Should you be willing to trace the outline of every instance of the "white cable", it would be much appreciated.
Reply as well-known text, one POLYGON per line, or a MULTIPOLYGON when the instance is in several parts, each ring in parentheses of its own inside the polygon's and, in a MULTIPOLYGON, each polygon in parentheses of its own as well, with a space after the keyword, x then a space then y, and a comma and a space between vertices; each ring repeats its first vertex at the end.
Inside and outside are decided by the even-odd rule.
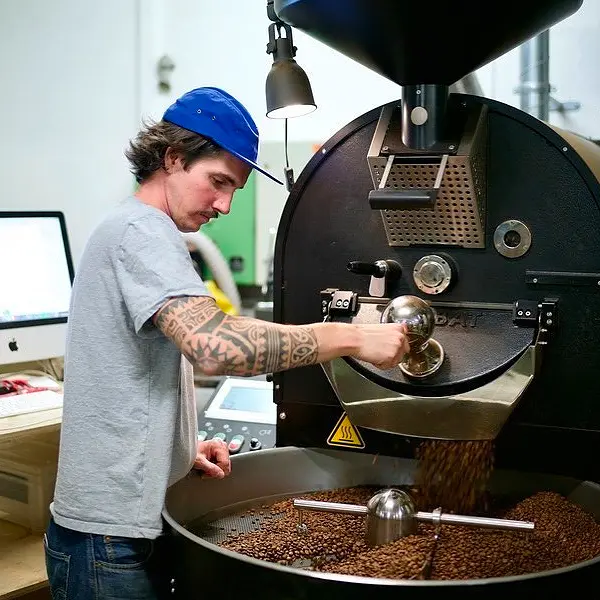
POLYGON ((242 307, 241 298, 230 268, 226 260, 218 247, 212 239, 200 231, 191 233, 182 233, 183 236, 195 245, 214 277, 216 283, 239 313, 242 307))

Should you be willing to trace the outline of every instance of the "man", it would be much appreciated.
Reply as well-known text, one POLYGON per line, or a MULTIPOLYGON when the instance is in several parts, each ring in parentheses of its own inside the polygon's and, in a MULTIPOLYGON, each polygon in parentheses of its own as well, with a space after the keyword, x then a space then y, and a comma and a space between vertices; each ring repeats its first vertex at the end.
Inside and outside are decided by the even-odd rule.
POLYGON ((233 97, 217 88, 201 88, 188 92, 167 109, 161 122, 143 128, 126 152, 140 188, 97 227, 87 243, 74 281, 65 362, 64 406, 58 476, 45 543, 48 576, 55 599, 154 599, 166 594, 164 575, 157 566, 165 563, 161 543, 161 512, 167 488, 195 467, 218 479, 230 474, 230 461, 225 444, 216 440, 197 443, 197 426, 191 363, 207 374, 249 376, 306 366, 348 355, 388 369, 397 364, 408 349, 404 328, 395 324, 364 326, 330 323, 283 325, 222 313, 194 269, 181 232, 193 232, 216 216, 229 214, 234 191, 244 186, 253 167, 271 177, 257 165, 258 130, 247 110, 233 97))

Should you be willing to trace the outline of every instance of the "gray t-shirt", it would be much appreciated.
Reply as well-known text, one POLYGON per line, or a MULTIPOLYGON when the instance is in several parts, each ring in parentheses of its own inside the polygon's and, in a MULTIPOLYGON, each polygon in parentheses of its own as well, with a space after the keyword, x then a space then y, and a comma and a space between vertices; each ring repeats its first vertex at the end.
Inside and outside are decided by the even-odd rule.
POLYGON ((89 239, 78 267, 73 287, 65 356, 64 405, 58 471, 54 500, 50 508, 57 524, 83 532, 117 536, 155 538, 162 532, 161 513, 167 487, 186 475, 192 467, 196 452, 197 426, 192 367, 174 344, 152 324, 151 318, 167 299, 180 296, 206 296, 210 295, 194 268, 183 238, 167 214, 130 197, 97 227, 89 239))

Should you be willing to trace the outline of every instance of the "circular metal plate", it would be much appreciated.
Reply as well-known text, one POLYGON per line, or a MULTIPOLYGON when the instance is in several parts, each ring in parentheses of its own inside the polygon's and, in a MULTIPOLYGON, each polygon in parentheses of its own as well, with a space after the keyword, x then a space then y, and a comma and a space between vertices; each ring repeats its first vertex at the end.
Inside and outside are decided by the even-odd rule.
POLYGON ((441 366, 444 360, 444 351, 441 345, 434 339, 430 339, 424 349, 418 352, 412 352, 407 354, 399 366, 402 372, 410 378, 424 378, 436 372, 441 366))
POLYGON ((413 270, 413 276, 415 283, 420 290, 428 294, 438 294, 444 291, 450 286, 452 277, 452 270, 450 264, 443 257, 436 255, 427 255, 418 260, 413 270))
POLYGON ((517 258, 522 256, 530 249, 532 238, 530 230, 523 222, 516 220, 507 220, 499 225, 496 229, 494 235, 494 245, 497 251, 503 256, 507 258, 517 258))

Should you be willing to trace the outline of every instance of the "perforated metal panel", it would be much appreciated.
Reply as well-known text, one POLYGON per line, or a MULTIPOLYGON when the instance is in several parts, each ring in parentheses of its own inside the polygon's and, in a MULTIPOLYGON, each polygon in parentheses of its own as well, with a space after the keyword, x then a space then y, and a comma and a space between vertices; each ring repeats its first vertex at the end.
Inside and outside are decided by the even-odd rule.
POLYGON ((271 514, 267 512, 257 510, 256 512, 243 511, 225 515, 215 519, 196 524, 192 528, 194 533, 212 543, 221 543, 230 537, 259 530, 262 523, 268 520, 277 520, 283 516, 280 514, 271 514))
MULTIPOLYGON (((474 133, 469 155, 449 156, 434 208, 430 210, 381 210, 389 246, 406 246, 418 244, 483 248, 485 244, 485 143, 486 133, 485 120, 481 119, 474 133)), ((431 162, 402 162, 402 156, 397 156, 389 175, 384 189, 432 189, 439 169, 439 159, 431 156, 431 162)), ((379 186, 386 166, 387 156, 369 157, 374 186, 379 186)))

